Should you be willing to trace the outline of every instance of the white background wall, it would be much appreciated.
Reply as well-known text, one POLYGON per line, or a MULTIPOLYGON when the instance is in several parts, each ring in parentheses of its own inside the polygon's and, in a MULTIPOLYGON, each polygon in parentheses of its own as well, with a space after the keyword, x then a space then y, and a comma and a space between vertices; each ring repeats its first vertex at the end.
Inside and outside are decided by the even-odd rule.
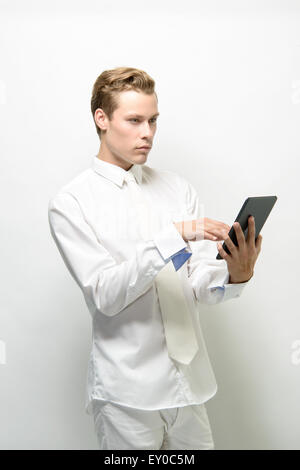
POLYGON ((91 87, 101 71, 119 66, 130 66, 144 69, 156 80, 160 114, 157 134, 147 162, 150 166, 174 170, 183 175, 196 187, 208 217, 232 224, 243 201, 248 196, 277 194, 278 200, 263 230, 262 250, 255 268, 255 276, 241 297, 216 306, 205 306, 200 314, 209 353, 219 386, 217 394, 207 405, 217 449, 300 449, 300 388, 299 229, 300 19, 300 1, 187 0, 141 1, 42 1, 1 0, 0 5, 0 96, 1 298, 0 339, 5 346, 6 358, 2 357, 0 367, 0 449, 97 449, 92 420, 84 411, 86 369, 91 345, 91 320, 82 294, 66 269, 50 235, 47 216, 48 201, 61 187, 90 165, 92 157, 98 152, 99 144, 90 109, 91 87))

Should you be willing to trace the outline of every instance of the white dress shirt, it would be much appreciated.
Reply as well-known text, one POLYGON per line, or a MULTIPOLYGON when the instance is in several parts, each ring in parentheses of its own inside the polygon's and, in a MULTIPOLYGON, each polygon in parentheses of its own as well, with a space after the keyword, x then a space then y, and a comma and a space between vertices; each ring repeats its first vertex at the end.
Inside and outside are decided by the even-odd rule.
POLYGON ((127 184, 123 184, 126 171, 120 167, 93 156, 90 167, 65 184, 49 202, 48 213, 51 233, 67 268, 81 290, 92 319, 92 344, 86 378, 86 396, 85 411, 92 415, 92 399, 104 400, 139 409, 150 410, 178 407, 206 402, 216 393, 217 384, 209 359, 201 329, 199 315, 201 304, 214 304, 239 296, 247 282, 238 284, 228 284, 229 275, 226 260, 216 260, 217 250, 216 241, 202 240, 185 242, 173 223, 182 220, 192 220, 200 217, 198 196, 194 188, 186 179, 171 171, 155 169, 147 165, 134 165, 130 168, 146 199, 156 213, 156 219, 149 221, 155 229, 153 239, 144 240, 141 234, 142 227, 138 225, 137 208, 130 207, 127 184), (193 254, 178 271, 191 312, 199 347, 198 353, 189 365, 179 364, 168 356, 159 302, 154 282, 155 277, 176 252, 185 248, 193 254))

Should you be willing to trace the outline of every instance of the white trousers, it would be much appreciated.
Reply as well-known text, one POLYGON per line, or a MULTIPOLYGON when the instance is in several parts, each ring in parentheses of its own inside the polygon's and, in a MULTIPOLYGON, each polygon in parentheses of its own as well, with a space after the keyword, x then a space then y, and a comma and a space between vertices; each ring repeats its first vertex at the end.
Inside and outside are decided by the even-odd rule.
POLYGON ((189 405, 177 408, 171 408, 160 410, 141 410, 124 406, 110 402, 98 400, 93 400, 93 413, 96 436, 98 441, 99 449, 104 450, 108 450, 115 449, 119 450, 130 449, 138 450, 181 449, 204 450, 214 450, 214 444, 211 429, 205 405, 189 405))

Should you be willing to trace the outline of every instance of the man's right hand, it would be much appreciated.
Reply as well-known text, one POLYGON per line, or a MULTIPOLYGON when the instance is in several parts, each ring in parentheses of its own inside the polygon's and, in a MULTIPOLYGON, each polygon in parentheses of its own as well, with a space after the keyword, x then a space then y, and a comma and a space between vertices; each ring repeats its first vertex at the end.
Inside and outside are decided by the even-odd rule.
POLYGON ((192 241, 196 241, 205 239, 215 241, 219 241, 223 240, 227 237, 231 227, 225 223, 205 217, 198 219, 181 221, 179 222, 173 222, 177 229, 181 235, 185 242, 192 241))

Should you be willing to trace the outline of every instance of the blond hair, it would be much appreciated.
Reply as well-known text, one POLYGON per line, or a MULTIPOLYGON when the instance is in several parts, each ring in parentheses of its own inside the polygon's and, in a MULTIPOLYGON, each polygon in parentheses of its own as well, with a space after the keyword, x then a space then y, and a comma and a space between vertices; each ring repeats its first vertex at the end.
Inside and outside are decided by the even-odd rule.
POLYGON ((97 108, 101 108, 108 117, 109 120, 111 120, 113 113, 119 106, 118 99, 118 94, 123 91, 129 90, 142 91, 143 93, 150 94, 155 93, 155 81, 144 71, 139 69, 128 67, 119 67, 114 69, 103 71, 96 80, 93 87, 91 101, 91 110, 98 135, 101 141, 101 130, 95 122, 94 114, 97 108))

